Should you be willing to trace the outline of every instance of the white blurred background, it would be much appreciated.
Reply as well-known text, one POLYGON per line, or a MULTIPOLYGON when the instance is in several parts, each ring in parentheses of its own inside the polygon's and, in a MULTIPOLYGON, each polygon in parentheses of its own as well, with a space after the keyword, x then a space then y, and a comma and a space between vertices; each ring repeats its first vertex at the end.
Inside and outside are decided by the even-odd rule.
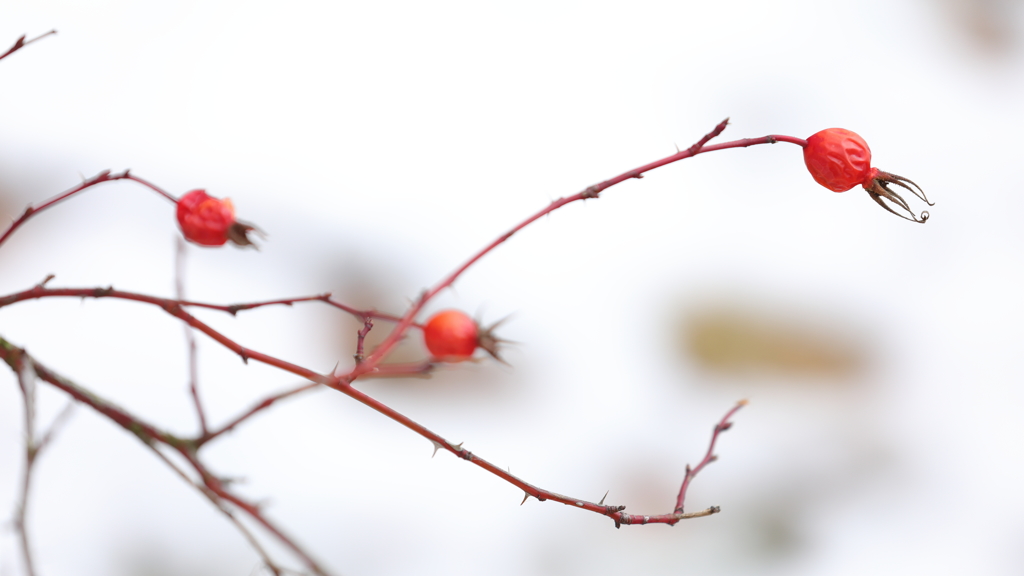
MULTIPOLYGON (((54 28, 60 32, 0 62, 0 215, 4 220, 102 170, 127 168, 177 194, 199 187, 233 199, 240 216, 269 232, 260 250, 188 248, 187 295, 224 304, 332 291, 344 302, 396 312, 467 256, 549 201, 690 145, 727 115, 733 122, 719 141, 777 133, 803 137, 830 126, 854 129, 870 143, 877 167, 911 177, 937 202, 924 226, 890 216, 857 189, 837 196, 811 181, 797 147, 784 144, 718 152, 666 167, 541 220, 485 258, 431 308, 457 307, 490 321, 512 314, 500 334, 519 343, 506 352, 511 368, 489 361, 445 369, 431 379, 364 383, 362 389, 529 481, 560 493, 626 506, 633 513, 669 512, 686 464, 702 457, 714 422, 739 398, 751 399, 688 494, 688 510, 720 505, 722 514, 677 525, 615 528, 603 517, 532 499, 520 508, 518 490, 446 453, 431 459, 431 443, 340 394, 320 390, 276 407, 204 451, 215 472, 247 480, 241 488, 334 572, 347 575, 438 574, 1020 574, 1024 572, 1023 417, 1024 233, 1020 135, 1024 125, 1024 3, 1010 0, 639 2, 244 2, 6 1, 0 4, 0 48, 54 28)), ((37 467, 29 522, 40 574, 152 576, 260 574, 258 558, 229 523, 128 433, 81 407, 37 467)), ((187 393, 187 358, 181 325, 157 309, 127 302, 53 299, 0 308, 0 334, 64 375, 177 433, 192 434, 198 426, 187 393)), ((20 291, 55 273, 51 286, 102 286, 172 296, 176 227, 171 204, 131 182, 97 187, 27 223, 0 251, 0 294, 20 291)), ((323 371, 350 362, 359 323, 322 305, 199 316, 247 346, 323 371)), ((264 394, 297 383, 285 373, 239 359, 200 336, 200 387, 214 424, 223 422, 264 394)), ((0 516, 12 515, 23 457, 20 393, 11 372, 0 372, 0 516)), ((22 574, 14 533, 7 523, 0 535, 0 576, 22 574)), ((43 385, 42 423, 62 409, 63 396, 43 385)), ((414 338, 401 356, 424 355, 414 338)))

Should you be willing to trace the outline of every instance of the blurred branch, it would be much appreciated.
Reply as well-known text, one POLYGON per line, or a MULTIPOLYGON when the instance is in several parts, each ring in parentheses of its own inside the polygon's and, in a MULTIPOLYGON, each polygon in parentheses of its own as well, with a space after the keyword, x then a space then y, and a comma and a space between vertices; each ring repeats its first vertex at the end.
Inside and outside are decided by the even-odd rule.
MULTIPOLYGON (((189 364, 189 387, 200 426, 200 433, 205 436, 208 431, 207 421, 198 390, 198 380, 197 347, 192 327, 186 324, 184 328, 189 364)), ((180 302, 184 297, 184 282, 186 255, 186 248, 185 241, 179 236, 176 243, 175 274, 175 296, 180 302)))
POLYGON ((28 576, 35 576, 35 569, 27 526, 28 504, 33 472, 39 456, 46 447, 52 442, 56 435, 68 420, 73 412, 74 404, 70 403, 61 411, 41 438, 37 440, 35 430, 36 404, 36 375, 32 362, 25 362, 24 355, 15 358, 11 366, 16 373, 23 399, 24 408, 25 460, 21 486, 16 503, 13 524, 19 538, 25 571, 28 576))
POLYGON ((196 482, 153 444, 144 442, 158 457, 182 479, 202 494, 230 520, 262 559, 267 568, 276 576, 280 576, 284 571, 272 559, 252 533, 217 496, 204 486, 196 482))
MULTIPOLYGON (((314 574, 326 576, 327 572, 306 552, 263 514, 258 505, 246 501, 226 489, 227 481, 213 474, 198 457, 198 448, 195 442, 180 438, 161 430, 94 393, 55 373, 36 361, 23 350, 0 337, 0 356, 19 376, 19 382, 29 382, 20 374, 32 374, 37 378, 49 383, 68 394, 76 401, 87 405, 136 436, 151 449, 155 449, 158 443, 178 452, 200 477, 204 494, 217 501, 219 508, 225 503, 229 503, 247 514, 301 559, 314 574)), ((27 553, 28 548, 26 540, 23 545, 27 553)), ((28 452, 34 458, 34 448, 28 452)), ((24 505, 21 510, 23 526, 24 505)))
POLYGON ((0 55, 0 60, 1 60, 30 44, 48 36, 56 34, 57 30, 52 30, 41 35, 29 40, 26 40, 26 35, 22 35, 14 44, 10 49, 0 55))
POLYGON ((35 442, 35 383, 36 376, 31 367, 31 363, 26 363, 19 357, 16 362, 11 365, 17 376, 24 403, 25 453, 25 463, 22 478, 21 489, 19 493, 13 523, 19 538, 24 566, 27 576, 35 576, 34 562, 26 522, 31 482, 34 465, 39 452, 35 442))

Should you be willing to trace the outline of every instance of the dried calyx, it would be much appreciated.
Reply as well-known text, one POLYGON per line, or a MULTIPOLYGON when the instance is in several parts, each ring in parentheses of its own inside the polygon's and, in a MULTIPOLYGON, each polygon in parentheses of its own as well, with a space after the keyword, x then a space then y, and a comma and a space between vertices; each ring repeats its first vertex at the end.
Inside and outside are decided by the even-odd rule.
POLYGON ((912 221, 920 223, 926 222, 929 217, 929 211, 922 211, 919 215, 915 214, 908 204, 889 184, 893 184, 908 190, 931 207, 935 204, 928 200, 924 192, 916 183, 904 177, 873 168, 871 176, 863 185, 871 197, 881 206, 893 214, 912 221), (887 199, 898 208, 906 212, 909 216, 897 211, 882 199, 887 199))

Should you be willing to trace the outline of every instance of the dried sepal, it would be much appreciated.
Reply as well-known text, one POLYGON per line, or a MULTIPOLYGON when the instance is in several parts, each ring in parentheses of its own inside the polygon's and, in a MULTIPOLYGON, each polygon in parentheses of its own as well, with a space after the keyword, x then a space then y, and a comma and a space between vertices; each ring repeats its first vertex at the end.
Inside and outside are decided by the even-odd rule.
POLYGON ((913 181, 904 177, 872 168, 872 177, 863 184, 870 197, 886 210, 902 218, 919 223, 923 223, 927 221, 930 215, 928 211, 921 211, 920 215, 916 214, 909 205, 889 184, 896 185, 909 191, 930 206, 935 205, 928 200, 922 189, 913 181), (899 212, 883 200, 887 200, 901 210, 906 212, 909 216, 899 212))

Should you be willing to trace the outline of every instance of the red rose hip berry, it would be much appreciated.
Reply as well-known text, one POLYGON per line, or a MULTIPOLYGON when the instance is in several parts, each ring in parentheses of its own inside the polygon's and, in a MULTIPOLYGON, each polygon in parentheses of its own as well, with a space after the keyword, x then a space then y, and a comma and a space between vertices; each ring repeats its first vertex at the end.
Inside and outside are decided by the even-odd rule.
POLYGON ((815 180, 823 186, 835 192, 844 192, 859 184, 864 184, 871 173, 871 152, 866 142, 854 132, 840 128, 830 128, 819 132, 809 137, 803 151, 806 166, 815 180))
POLYGON ((228 198, 220 199, 209 196, 204 189, 196 189, 185 194, 177 202, 177 220, 185 238, 194 243, 205 246, 221 246, 229 240, 240 246, 253 245, 246 234, 255 227, 235 220, 233 203, 228 198))
POLYGON ((478 345, 478 325, 468 316, 459 310, 444 310, 431 317, 424 327, 423 331, 425 343, 431 354, 437 359, 453 362, 459 362, 469 359, 473 354, 478 345))
POLYGON ((482 328, 466 314, 457 310, 444 310, 431 317, 423 327, 424 341, 431 354, 436 360, 448 362, 460 362, 470 359, 478 347, 486 351, 497 360, 504 362, 498 353, 499 343, 504 341, 495 337, 492 332, 502 321, 496 323, 487 328, 482 328))
POLYGON ((921 188, 909 179, 871 167, 871 151, 864 139, 854 132, 840 128, 829 128, 816 133, 808 138, 803 150, 805 163, 815 181, 834 192, 844 192, 860 184, 879 205, 897 216, 920 223, 925 222, 929 216, 928 211, 922 211, 920 216, 916 215, 907 202, 889 185, 893 184, 908 190, 929 205, 933 205, 927 198, 921 188), (898 208, 908 213, 909 217, 893 209, 883 198, 898 208))

